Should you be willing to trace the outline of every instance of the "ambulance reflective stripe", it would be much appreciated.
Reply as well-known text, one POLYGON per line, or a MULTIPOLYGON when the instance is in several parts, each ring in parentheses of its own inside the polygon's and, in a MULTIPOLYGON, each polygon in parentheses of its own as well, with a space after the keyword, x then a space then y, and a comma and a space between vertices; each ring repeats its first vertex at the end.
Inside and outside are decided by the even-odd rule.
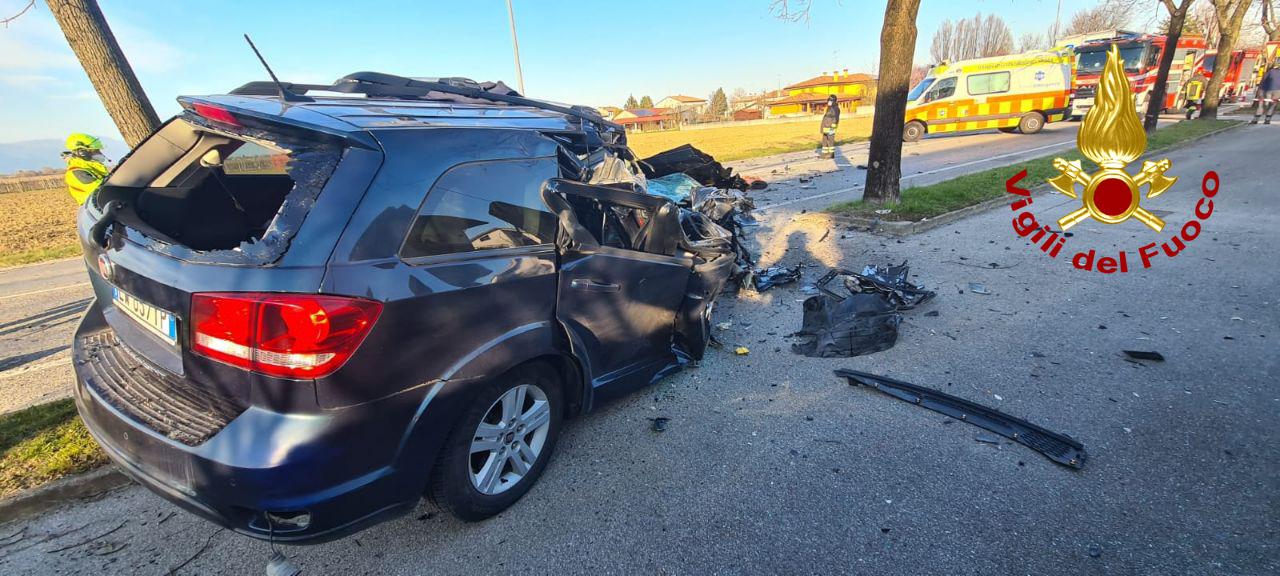
POLYGON ((1056 92, 1050 93, 988 97, 986 102, 977 103, 970 99, 932 103, 911 111, 908 119, 922 120, 929 124, 931 132, 980 129, 1016 126, 1021 116, 1027 112, 1038 111, 1045 113, 1048 120, 1055 121, 1065 118, 1065 113, 1057 110, 1067 106, 1068 98, 1065 94, 1056 92))

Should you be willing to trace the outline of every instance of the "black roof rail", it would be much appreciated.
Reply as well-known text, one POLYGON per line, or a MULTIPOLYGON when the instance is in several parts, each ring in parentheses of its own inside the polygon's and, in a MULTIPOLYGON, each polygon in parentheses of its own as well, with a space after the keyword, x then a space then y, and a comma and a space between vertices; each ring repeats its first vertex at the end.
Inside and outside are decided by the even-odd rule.
MULTIPOLYGON (((505 94, 486 90, 479 82, 464 78, 416 79, 376 72, 363 71, 344 76, 330 86, 310 84, 281 83, 287 91, 305 95, 309 91, 325 91, 341 93, 361 94, 374 98, 394 98, 421 99, 426 97, 432 92, 445 93, 473 99, 531 107, 563 114, 612 129, 622 130, 621 126, 605 119, 593 109, 585 106, 566 106, 528 98, 515 94, 505 94)), ((244 95, 267 96, 279 94, 279 88, 275 83, 267 81, 250 82, 231 91, 231 95, 244 95)))
MULTIPOLYGON (((229 94, 234 95, 273 96, 279 96, 279 88, 276 83, 269 81, 252 81, 234 89, 229 94)), ((311 84, 297 84, 285 82, 281 82, 279 86, 281 86, 286 90, 300 95, 305 93, 310 90, 323 90, 328 89, 328 86, 311 84)))
POLYGON ((443 78, 435 80, 420 80, 382 73, 365 71, 350 74, 340 79, 332 86, 333 91, 361 93, 376 97, 423 97, 434 91, 471 98, 531 107, 565 114, 589 122, 618 129, 622 126, 606 120, 593 109, 582 106, 564 106, 511 94, 502 94, 486 90, 473 80, 462 78, 443 78))

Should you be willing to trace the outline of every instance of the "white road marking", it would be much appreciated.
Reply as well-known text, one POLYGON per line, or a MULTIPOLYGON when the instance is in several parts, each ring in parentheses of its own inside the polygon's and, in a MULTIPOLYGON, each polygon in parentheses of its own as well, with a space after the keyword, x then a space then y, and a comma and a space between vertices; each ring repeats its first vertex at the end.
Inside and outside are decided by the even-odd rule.
POLYGON ((0 300, 3 300, 28 296, 50 292, 60 290, 76 287, 80 287, 90 285, 89 281, 82 282, 38 290, 31 291, 8 295, 0 296, 0 300))
MULTIPOLYGON (((1068 141, 1064 141, 1019 151, 989 157, 908 175, 902 177, 903 181, 918 177, 930 175, 975 165, 1059 147, 1075 143, 1075 139, 1068 141)), ((754 210, 763 211, 804 201, 829 197, 862 189, 863 185, 859 184, 854 186, 837 190, 760 206, 754 210)))

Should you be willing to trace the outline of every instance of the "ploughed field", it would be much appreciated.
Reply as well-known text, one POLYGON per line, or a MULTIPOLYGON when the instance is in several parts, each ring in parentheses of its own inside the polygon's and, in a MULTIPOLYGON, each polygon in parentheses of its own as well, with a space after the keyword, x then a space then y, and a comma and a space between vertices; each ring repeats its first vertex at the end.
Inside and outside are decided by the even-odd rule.
POLYGON ((64 188, 46 190, 8 193, 0 193, 0 267, 11 266, 76 255, 80 251, 74 229, 76 204, 64 188))
MULTIPOLYGON (((816 149, 820 143, 820 117, 816 115, 812 121, 802 122, 729 126, 701 129, 628 133, 628 143, 637 156, 642 158, 686 144, 691 144, 722 162, 782 153, 816 149)), ((871 131, 872 118, 868 116, 854 118, 845 116, 840 123, 837 133, 838 144, 868 139, 871 131)))

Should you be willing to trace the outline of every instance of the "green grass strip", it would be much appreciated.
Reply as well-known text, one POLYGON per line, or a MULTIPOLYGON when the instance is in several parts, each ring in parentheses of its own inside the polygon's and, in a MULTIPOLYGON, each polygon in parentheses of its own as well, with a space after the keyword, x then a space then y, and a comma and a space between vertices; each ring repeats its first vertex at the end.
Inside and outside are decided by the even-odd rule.
POLYGON ((72 400, 66 399, 31 407, 18 411, 0 415, 0 498, 42 485, 67 475, 85 472, 107 463, 107 457, 91 437, 78 416, 72 400))
MULTIPOLYGON (((1028 188, 1037 186, 1058 173, 1053 167, 1053 159, 1082 160, 1089 171, 1097 169, 1077 151, 1073 150, 1019 162, 1017 164, 980 171, 933 184, 903 189, 899 202, 881 205, 867 204, 860 200, 838 203, 826 208, 827 213, 868 216, 878 209, 890 209, 890 213, 880 217, 885 220, 900 221, 914 221, 930 218, 1005 195, 1004 183, 1021 169, 1027 169, 1027 176, 1020 185, 1028 188)), ((1148 136, 1148 152, 1154 152, 1201 137, 1206 134, 1241 123, 1239 120, 1184 120, 1148 136)))

